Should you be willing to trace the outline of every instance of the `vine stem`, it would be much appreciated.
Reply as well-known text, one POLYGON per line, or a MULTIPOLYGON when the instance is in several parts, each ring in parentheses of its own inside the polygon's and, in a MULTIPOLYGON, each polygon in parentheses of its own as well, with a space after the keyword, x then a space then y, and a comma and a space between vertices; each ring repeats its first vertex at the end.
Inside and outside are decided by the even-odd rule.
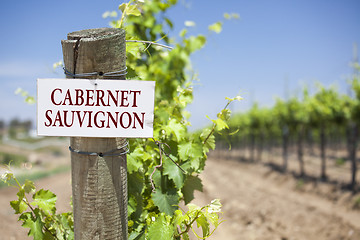
POLYGON ((156 45, 164 48, 171 49, 169 50, 173 49, 172 47, 162 44, 150 41, 138 40, 126 40, 126 42, 130 42, 141 43, 149 44, 149 46, 152 45, 156 45))
MULTIPOLYGON (((34 217, 35 216, 36 216, 35 212, 33 208, 30 204, 26 196, 26 193, 24 196, 24 199, 21 200, 25 202, 25 203, 30 209, 34 217)), ((43 228, 44 226, 45 231, 49 232, 54 238, 59 240, 57 236, 55 235, 57 234, 53 234, 44 224, 43 228)), ((20 183, 19 182, 15 176, 14 178, 13 178, 18 186, 14 186, 17 187, 19 189, 23 188, 22 187, 20 183)))
MULTIPOLYGON (((204 144, 206 143, 209 138, 214 132, 217 124, 215 123, 214 123, 210 133, 208 135, 205 139, 203 143, 204 144)), ((232 101, 228 100, 227 104, 225 106, 222 111, 226 109, 227 109, 227 108, 232 101)))
POLYGON ((205 209, 205 207, 203 207, 199 210, 198 211, 196 215, 195 214, 194 220, 193 218, 189 224, 186 224, 186 229, 177 235, 180 236, 185 233, 189 231, 192 225, 196 220, 203 209, 205 209))
POLYGON ((127 7, 130 6, 130 5, 133 0, 131 0, 126 4, 126 8, 125 6, 123 13, 122 11, 122 15, 120 21, 120 27, 118 28, 121 28, 126 15, 127 7))

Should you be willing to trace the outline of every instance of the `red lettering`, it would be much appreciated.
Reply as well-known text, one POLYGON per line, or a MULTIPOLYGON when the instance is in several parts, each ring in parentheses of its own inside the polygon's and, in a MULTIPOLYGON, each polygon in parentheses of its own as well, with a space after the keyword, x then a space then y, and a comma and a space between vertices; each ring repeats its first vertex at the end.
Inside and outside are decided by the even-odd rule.
POLYGON ((80 115, 80 111, 75 111, 77 114, 78 119, 80 127, 82 127, 82 125, 84 121, 85 116, 87 111, 84 111, 83 117, 81 119, 80 115))
POLYGON ((108 105, 106 106, 110 106, 110 96, 113 102, 114 102, 115 106, 118 106, 118 96, 119 90, 115 90, 116 94, 116 99, 115 97, 112 93, 111 90, 107 90, 108 94, 108 105))
POLYGON ((54 122, 52 126, 56 126, 56 122, 59 122, 59 127, 63 127, 63 125, 61 117, 60 111, 58 111, 55 118, 54 122))
POLYGON ((137 113, 135 112, 133 112, 134 118, 133 130, 134 129, 136 129, 135 125, 135 121, 136 119, 142 129, 144 128, 144 118, 145 112, 141 112, 142 117, 141 121, 137 113))
POLYGON ((121 103, 120 107, 128 107, 129 105, 128 101, 127 104, 126 106, 124 102, 128 100, 128 99, 127 95, 125 98, 125 93, 128 94, 128 91, 124 91, 126 90, 122 91, 121 92, 121 103))
POLYGON ((115 127, 116 128, 117 128, 118 122, 118 113, 120 112, 115 112, 116 116, 115 119, 111 114, 111 112, 107 112, 108 116, 108 120, 107 121, 108 123, 106 128, 110 128, 109 123, 110 125, 110 118, 113 123, 115 127))
POLYGON ((96 114, 94 116, 94 123, 97 128, 103 128, 104 126, 104 124, 105 120, 100 120, 101 126, 98 125, 97 117, 99 113, 102 113, 104 117, 105 115, 106 114, 102 111, 98 111, 100 112, 96 112, 96 114))
POLYGON ((120 124, 122 128, 126 129, 130 127, 131 123, 131 115, 127 112, 123 112, 120 116, 120 124), (128 125, 126 126, 124 126, 123 119, 125 113, 128 117, 128 125))
POLYGON ((133 103, 132 107, 137 107, 136 102, 137 102, 137 98, 136 94, 138 93, 140 96, 141 92, 142 91, 137 90, 139 91, 136 91, 130 90, 130 94, 133 93, 134 93, 133 98, 133 103))
POLYGON ((70 92, 70 89, 68 89, 64 99, 64 101, 62 105, 66 105, 66 100, 70 101, 69 102, 68 106, 69 105, 73 105, 70 92))
POLYGON ((68 124, 67 121, 67 115, 68 111, 64 111, 64 123, 66 127, 71 127, 73 125, 74 119, 74 111, 70 111, 72 112, 72 119, 71 124, 68 124))
POLYGON ((102 90, 96 90, 97 94, 97 102, 96 106, 100 106, 99 102, 103 103, 102 104, 102 106, 110 106, 105 104, 103 99, 105 94, 104 95, 104 91, 102 90))
POLYGON ((90 105, 90 100, 94 101, 93 100, 93 95, 90 95, 91 93, 94 94, 94 90, 86 90, 87 93, 86 104, 85 106, 94 106, 94 102, 93 101, 90 105))
POLYGON ((83 93, 84 95, 84 93, 82 89, 75 89, 76 95, 76 100, 75 105, 79 106, 83 104, 84 102, 83 93))
POLYGON ((46 122, 44 123, 46 127, 47 127, 51 126, 52 122, 52 120, 50 116, 49 117, 49 113, 52 114, 52 110, 47 110, 45 113, 45 115, 46 119, 50 122, 47 124, 46 122))
POLYGON ((89 113, 89 117, 88 126, 86 127, 92 128, 91 116, 93 111, 86 111, 89 113))
POLYGON ((55 96, 54 98, 55 91, 59 90, 61 94, 62 92, 62 90, 58 88, 56 89, 54 89, 51 94, 51 100, 54 105, 59 105, 63 102, 60 101, 60 103, 55 103, 55 96))

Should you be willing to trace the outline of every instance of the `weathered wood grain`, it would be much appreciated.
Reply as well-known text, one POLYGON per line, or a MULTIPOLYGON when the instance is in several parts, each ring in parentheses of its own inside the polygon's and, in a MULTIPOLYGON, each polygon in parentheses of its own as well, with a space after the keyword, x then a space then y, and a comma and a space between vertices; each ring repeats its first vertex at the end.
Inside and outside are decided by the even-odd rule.
MULTIPOLYGON (((74 223, 75 239, 79 240, 96 239, 127 239, 127 178, 126 155, 102 157, 71 153, 74 223)), ((126 66, 125 45, 125 31, 118 29, 103 28, 86 30, 69 33, 67 40, 62 41, 64 64, 67 70, 74 74, 97 72, 102 73, 117 71, 124 69, 126 66)), ((106 152, 120 147, 125 144, 126 139, 122 138, 94 138, 72 137, 70 140, 70 146, 74 149, 87 152, 106 152)), ((104 78, 100 75, 90 78, 104 78)), ((115 77, 105 77, 109 79, 118 79, 115 77)))

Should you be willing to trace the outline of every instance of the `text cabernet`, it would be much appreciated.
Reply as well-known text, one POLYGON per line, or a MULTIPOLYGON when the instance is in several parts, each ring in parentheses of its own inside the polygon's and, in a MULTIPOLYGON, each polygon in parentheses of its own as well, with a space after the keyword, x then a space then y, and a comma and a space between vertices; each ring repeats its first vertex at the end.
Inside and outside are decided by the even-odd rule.
POLYGON ((50 94, 51 103, 55 106, 61 106, 63 110, 54 110, 50 109, 45 112, 46 121, 43 123, 47 127, 72 127, 74 124, 80 127, 95 128, 121 128, 125 129, 130 128, 144 128, 145 112, 134 111, 138 106, 138 99, 141 94, 141 90, 121 90, 83 89, 67 89, 55 88, 50 94), (72 110, 73 107, 80 107, 87 110, 72 110), (93 111, 94 107, 101 107, 102 111, 93 111), (130 107, 133 111, 127 111, 130 107), (115 111, 112 109, 118 109, 115 111))

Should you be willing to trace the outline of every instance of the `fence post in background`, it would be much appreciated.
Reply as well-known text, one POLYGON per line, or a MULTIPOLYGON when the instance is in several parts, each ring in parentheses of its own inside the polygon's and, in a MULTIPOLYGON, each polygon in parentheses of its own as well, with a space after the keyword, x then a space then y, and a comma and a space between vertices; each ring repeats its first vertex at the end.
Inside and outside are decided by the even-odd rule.
MULTIPOLYGON (((109 156, 82 154, 71 152, 72 189, 74 220, 74 227, 75 239, 79 240, 94 239, 127 239, 127 173, 126 154, 118 156, 109 156)), ((106 28, 85 30, 69 33, 66 40, 62 40, 63 54, 65 69, 72 74, 81 74, 74 76, 67 75, 67 78, 102 79, 104 73, 114 72, 126 69, 126 52, 125 31, 121 29, 106 28), (85 76, 85 73, 98 73, 97 75, 85 76)), ((122 147, 126 142, 126 138, 97 138, 71 137, 70 142, 71 148, 83 152, 104 153, 122 147)), ((120 76, 107 76, 106 79, 125 79, 125 74, 120 76)))

